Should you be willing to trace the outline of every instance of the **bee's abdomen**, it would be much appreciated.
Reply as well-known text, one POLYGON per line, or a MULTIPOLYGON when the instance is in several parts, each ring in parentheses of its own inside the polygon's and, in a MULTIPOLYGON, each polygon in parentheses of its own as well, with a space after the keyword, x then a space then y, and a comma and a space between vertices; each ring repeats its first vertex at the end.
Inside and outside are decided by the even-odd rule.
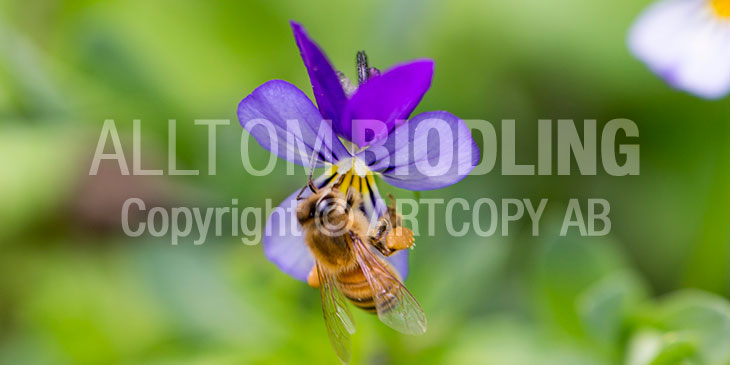
MULTIPOLYGON (((373 290, 360 267, 355 268, 357 269, 347 272, 340 273, 337 278, 338 286, 348 300, 349 300, 357 307, 371 313, 376 313, 376 307, 373 290)), ((390 294, 396 289, 391 286, 385 288, 384 296, 388 299, 384 301, 381 309, 388 310, 395 304, 396 298, 390 294)), ((374 270, 373 275, 383 275, 383 273, 374 270)), ((379 280, 384 285, 390 281, 384 280, 379 280)))
POLYGON ((359 266, 354 270, 341 273, 337 276, 337 280, 338 286, 347 299, 349 300, 357 307, 371 313, 375 313, 376 309, 372 289, 359 266))

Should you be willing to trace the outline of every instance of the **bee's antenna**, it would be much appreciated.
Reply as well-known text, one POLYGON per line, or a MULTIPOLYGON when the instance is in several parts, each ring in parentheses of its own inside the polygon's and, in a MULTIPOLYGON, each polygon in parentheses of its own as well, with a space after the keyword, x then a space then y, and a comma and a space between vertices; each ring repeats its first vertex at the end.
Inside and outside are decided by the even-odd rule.
POLYGON ((316 160, 315 156, 317 156, 313 153, 311 158, 310 165, 310 169, 308 179, 308 185, 310 189, 314 193, 316 193, 318 189, 316 187, 313 182, 313 174, 315 167, 316 160))
POLYGON ((296 200, 298 201, 303 199, 302 196, 302 195, 304 191, 307 187, 306 185, 303 187, 302 188, 297 195, 296 200))
POLYGON ((310 160, 310 170, 309 172, 307 185, 306 185, 301 189, 296 198, 296 200, 300 200, 302 199, 302 195, 306 188, 308 187, 312 192, 313 193, 317 193, 318 190, 316 186, 313 181, 313 174, 315 166, 316 161, 315 154, 313 154, 310 160))

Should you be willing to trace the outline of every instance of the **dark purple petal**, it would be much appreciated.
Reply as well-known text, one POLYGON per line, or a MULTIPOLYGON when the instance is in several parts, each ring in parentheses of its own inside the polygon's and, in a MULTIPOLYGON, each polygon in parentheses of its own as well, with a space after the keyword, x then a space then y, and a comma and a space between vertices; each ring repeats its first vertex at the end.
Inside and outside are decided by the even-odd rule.
POLYGON ((302 59, 309 75, 316 101, 322 115, 326 119, 332 120, 335 125, 339 125, 341 115, 347 100, 336 73, 324 53, 308 36, 303 27, 299 24, 292 21, 291 24, 296 42, 301 54, 302 59))
POLYGON ((358 89, 348 102, 343 113, 342 123, 334 125, 335 131, 360 146, 364 146, 382 136, 383 137, 396 126, 397 120, 406 120, 418 104, 430 86, 433 74, 434 64, 432 60, 419 60, 397 66, 385 72, 379 76, 372 77, 358 89), (374 131, 374 136, 366 135, 365 130, 374 131), (381 122, 373 124, 372 120, 381 122))
MULTIPOLYGON (((264 229, 262 242, 265 256, 276 265, 285 273, 301 281, 306 281, 308 275, 314 264, 314 258, 305 242, 302 230, 296 219, 296 212, 298 189, 285 199, 272 213, 268 219, 264 229)), ((406 249, 385 259, 392 264, 404 280, 408 274, 408 253, 406 249)), ((320 188, 337 179, 327 175, 323 175, 315 179, 315 185, 320 188)), ((302 196, 307 197, 310 193, 307 189, 302 196)), ((377 198, 382 202, 378 194, 377 198)))
POLYGON ((380 172, 386 182, 400 188, 417 191, 439 189, 454 184, 468 175, 479 162, 480 152, 471 135, 471 131, 462 120, 450 113, 441 111, 422 113, 398 127, 388 136, 387 140, 374 144, 368 149, 358 154, 357 158, 362 159, 374 171, 380 172))
MULTIPOLYGON (((258 141, 261 146, 284 159, 309 167, 312 155, 316 155, 316 161, 334 163, 343 158, 351 156, 347 150, 336 136, 327 122, 322 120, 320 113, 305 94, 293 85, 285 81, 279 80, 273 80, 265 83, 257 88, 248 96, 240 102, 238 109, 238 115, 241 125, 258 141)), ((321 162, 316 164, 321 167, 321 162)))

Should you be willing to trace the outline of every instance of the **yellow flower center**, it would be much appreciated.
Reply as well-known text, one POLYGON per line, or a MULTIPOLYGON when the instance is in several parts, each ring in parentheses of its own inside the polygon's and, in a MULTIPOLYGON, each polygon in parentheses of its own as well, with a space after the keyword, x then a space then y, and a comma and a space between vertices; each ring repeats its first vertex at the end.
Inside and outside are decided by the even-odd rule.
POLYGON ((340 190, 344 192, 351 186, 356 190, 363 194, 370 192, 368 186, 372 187, 375 183, 373 178, 373 174, 364 162, 354 157, 353 158, 341 161, 336 165, 332 166, 331 174, 337 174, 336 179, 332 180, 340 179, 343 174, 344 177, 340 186, 340 190))
POLYGON ((725 18, 730 18, 730 0, 711 0, 711 4, 713 9, 718 16, 725 18))
POLYGON ((353 157, 338 162, 337 165, 332 165, 325 173, 329 178, 329 184, 340 182, 339 188, 342 192, 346 193, 349 187, 351 187, 360 193, 362 198, 361 202, 364 212, 369 216, 375 212, 378 203, 377 199, 381 199, 374 177, 374 173, 370 169, 362 160, 353 157))

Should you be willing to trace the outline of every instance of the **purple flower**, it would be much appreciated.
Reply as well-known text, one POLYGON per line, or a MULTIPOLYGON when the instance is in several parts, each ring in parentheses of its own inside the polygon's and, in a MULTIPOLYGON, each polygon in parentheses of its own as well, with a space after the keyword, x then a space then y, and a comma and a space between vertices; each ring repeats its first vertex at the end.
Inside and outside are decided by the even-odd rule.
POLYGON ((628 42, 631 52, 639 59, 646 63, 650 69, 675 88, 709 99, 721 98, 730 92, 730 0, 661 0, 649 7, 637 20, 630 31, 628 42))
MULTIPOLYGON (((351 186, 363 195, 362 209, 372 222, 386 212, 386 207, 375 183, 374 176, 378 175, 391 185, 410 190, 427 190, 438 189, 454 184, 470 173, 479 161, 479 151, 466 124, 456 116, 445 111, 423 113, 409 119, 410 115, 430 86, 434 63, 430 60, 418 60, 398 65, 383 72, 368 66, 364 53, 358 53, 358 87, 354 86, 343 74, 335 71, 322 51, 308 36, 299 24, 291 22, 295 39, 310 78, 318 109, 302 91, 286 81, 274 80, 266 82, 241 101, 238 107, 238 117, 243 127, 265 148, 283 159, 308 167, 313 158, 314 167, 327 167, 326 172, 314 180, 318 188, 342 179, 341 189, 345 191, 351 186)), ((315 261, 306 245, 295 215, 297 190, 284 200, 268 219, 263 236, 263 245, 266 256, 287 274, 304 282, 315 261)), ((404 279, 407 275, 407 251, 403 250, 388 258, 404 279)))

